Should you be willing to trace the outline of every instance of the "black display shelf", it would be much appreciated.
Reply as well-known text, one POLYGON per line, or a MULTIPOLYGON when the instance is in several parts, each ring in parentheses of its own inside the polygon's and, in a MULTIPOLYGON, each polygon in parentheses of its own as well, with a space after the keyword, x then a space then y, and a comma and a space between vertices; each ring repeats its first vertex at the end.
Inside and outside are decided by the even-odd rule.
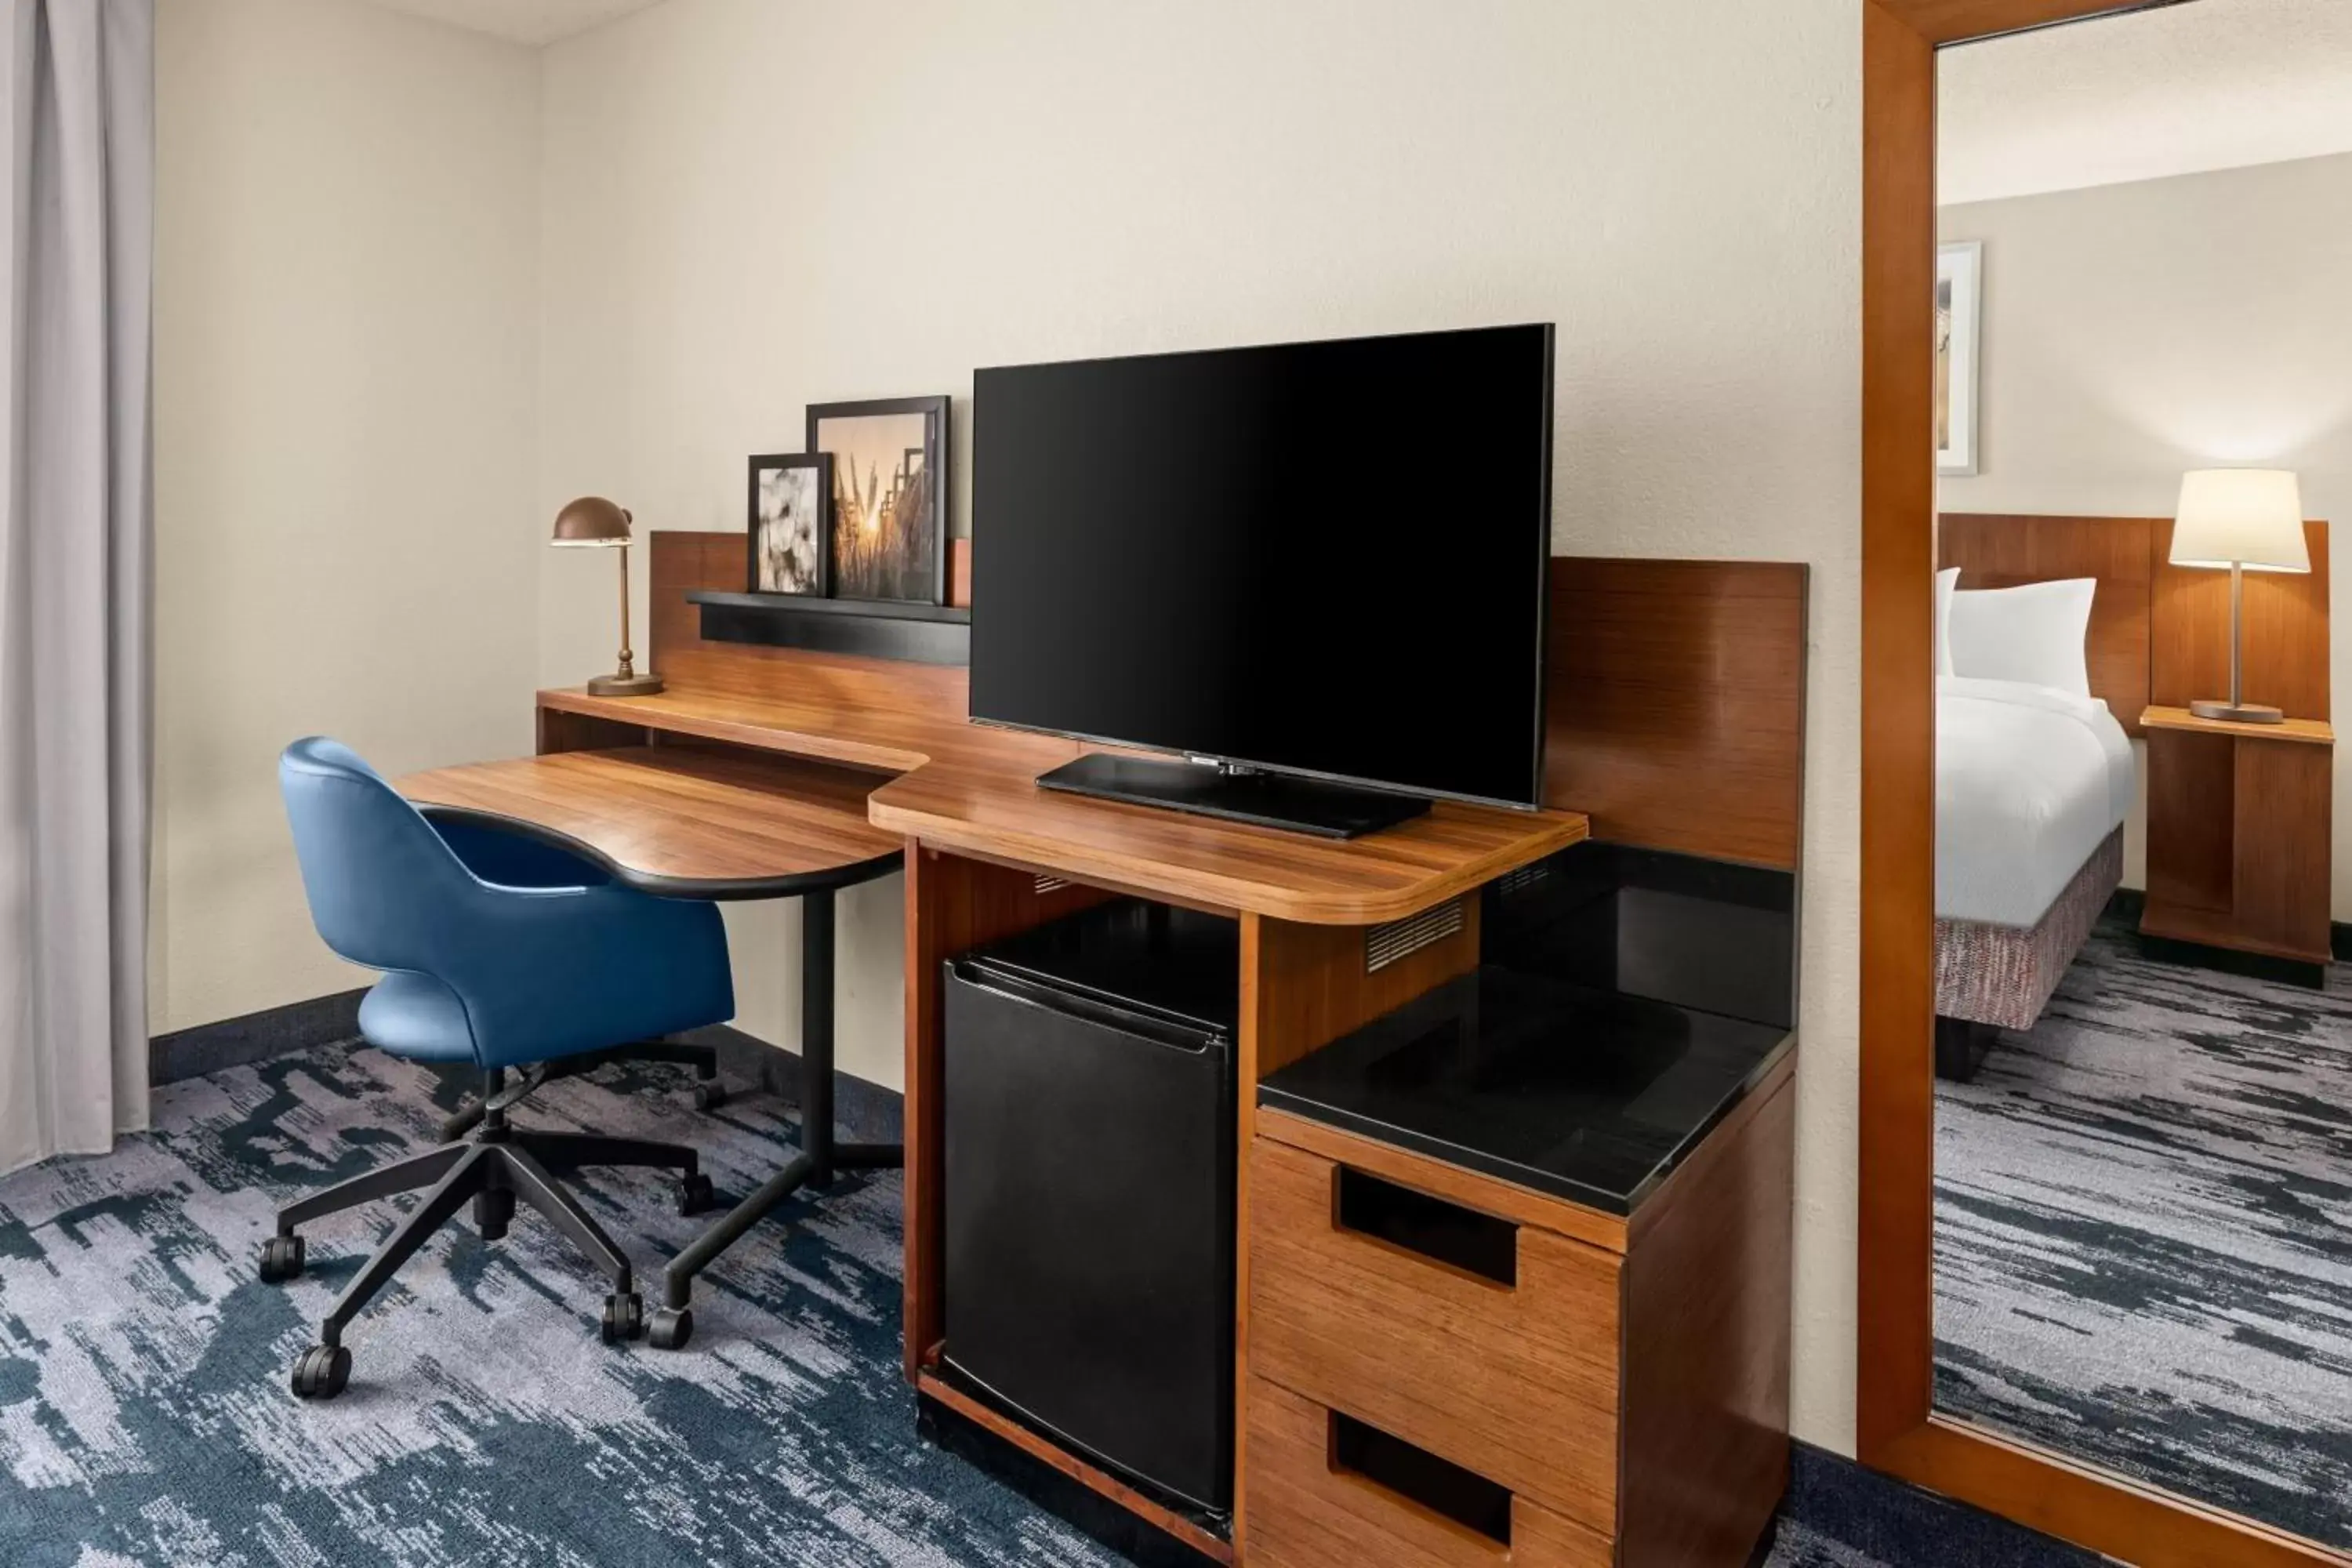
POLYGON ((1502 879, 1486 889, 1480 928, 1485 964, 1265 1078, 1258 1102, 1610 1213, 1629 1215, 1794 1048, 1796 895, 1792 873, 1589 840, 1502 879))
POLYGON ((1783 1028, 1488 965, 1455 980, 1262 1079, 1257 1102, 1615 1215, 1630 1215, 1794 1047, 1794 1035, 1783 1028))
POLYGON ((970 608, 902 602, 837 599, 703 589, 689 591, 687 597, 700 609, 701 635, 706 640, 801 648, 950 665, 970 664, 970 608))

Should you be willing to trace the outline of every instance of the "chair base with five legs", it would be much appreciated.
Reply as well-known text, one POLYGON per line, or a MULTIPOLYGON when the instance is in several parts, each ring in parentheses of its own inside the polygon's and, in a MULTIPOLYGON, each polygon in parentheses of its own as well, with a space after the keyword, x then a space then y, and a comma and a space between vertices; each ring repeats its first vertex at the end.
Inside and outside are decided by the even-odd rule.
POLYGON ((557 1178, 593 1165, 677 1170, 678 1213, 691 1215, 711 1207, 715 1198, 694 1150, 683 1145, 587 1134, 538 1131, 511 1126, 505 1112, 548 1078, 548 1068, 535 1067, 520 1084, 508 1088, 502 1068, 487 1071, 478 1122, 462 1142, 449 1142, 352 1178, 280 1209, 276 1234, 262 1248, 258 1268, 263 1279, 278 1283, 301 1275, 306 1262, 302 1224, 402 1193, 428 1189, 425 1196, 352 1280, 321 1322, 318 1342, 300 1353, 291 1372, 292 1393, 305 1399, 332 1398, 347 1384, 352 1358, 341 1342, 342 1331, 404 1264, 469 1200, 483 1239, 503 1238, 520 1201, 542 1216, 610 1279, 600 1331, 606 1343, 639 1338, 646 1318, 629 1259, 557 1178))

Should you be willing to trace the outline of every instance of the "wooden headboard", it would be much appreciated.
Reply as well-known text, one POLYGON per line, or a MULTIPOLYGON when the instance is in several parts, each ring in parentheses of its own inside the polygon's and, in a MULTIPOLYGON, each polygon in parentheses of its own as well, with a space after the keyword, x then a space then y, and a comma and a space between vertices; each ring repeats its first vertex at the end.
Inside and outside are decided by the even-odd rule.
MULTIPOLYGON (((2169 564, 2170 519, 2006 514, 1945 513, 1938 522, 1937 566, 1961 568, 1961 589, 2002 587, 2080 576, 2097 580, 2085 649, 2091 692, 2105 700, 2128 735, 2141 735, 2140 715, 2149 704, 2178 706, 2227 691, 2229 598, 2227 573, 2169 564)), ((2277 704, 2292 717, 2329 718, 2326 526, 2306 523, 2313 570, 2309 574, 2249 574, 2246 580, 2245 687, 2249 700, 2277 704)))
POLYGON ((1589 814, 1595 838, 1793 870, 1800 853, 1808 570, 1798 563, 1555 557, 1551 563, 1546 757, 1546 804, 1589 814))

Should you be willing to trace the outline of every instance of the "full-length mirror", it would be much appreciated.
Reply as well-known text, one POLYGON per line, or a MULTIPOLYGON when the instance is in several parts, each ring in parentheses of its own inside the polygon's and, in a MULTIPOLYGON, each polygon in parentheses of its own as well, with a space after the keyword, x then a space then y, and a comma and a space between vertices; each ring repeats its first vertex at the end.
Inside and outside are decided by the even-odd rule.
POLYGON ((2352 6, 2336 0, 2206 0, 1946 48, 1939 56, 1937 639, 1935 1402, 1940 1413, 2335 1547, 2352 1549, 2352 987, 2331 964, 2333 921, 2352 919, 2352 866, 2336 834, 2334 518, 2352 508, 2352 6))

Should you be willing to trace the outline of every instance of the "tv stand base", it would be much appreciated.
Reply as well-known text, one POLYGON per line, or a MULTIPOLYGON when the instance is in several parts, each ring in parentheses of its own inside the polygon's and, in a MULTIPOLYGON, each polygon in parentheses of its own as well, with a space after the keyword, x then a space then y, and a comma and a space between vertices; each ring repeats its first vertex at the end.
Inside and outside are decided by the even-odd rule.
POLYGON ((1332 838, 1351 838, 1391 826, 1428 812, 1429 800, 1356 786, 1210 764, 1088 753, 1037 777, 1042 788, 1171 809, 1332 838))

